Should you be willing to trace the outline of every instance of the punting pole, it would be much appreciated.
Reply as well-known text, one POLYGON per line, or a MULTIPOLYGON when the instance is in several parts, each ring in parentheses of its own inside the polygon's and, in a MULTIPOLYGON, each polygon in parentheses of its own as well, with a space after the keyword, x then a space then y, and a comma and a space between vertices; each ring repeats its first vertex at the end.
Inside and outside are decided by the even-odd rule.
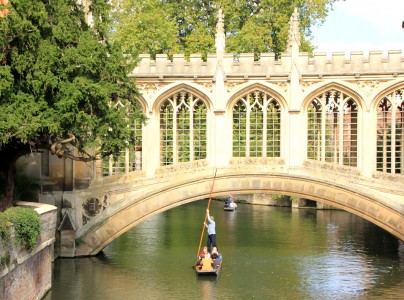
MULTIPOLYGON (((205 215, 204 223, 202 229, 201 238, 200 236, 200 241, 197 254, 196 257, 199 255, 202 243, 203 235, 204 235, 205 225, 207 218, 207 212, 205 215)), ((216 168, 213 181, 210 193, 209 202, 208 200, 208 205, 207 209, 209 209, 212 197, 213 190, 216 177, 217 170, 216 168)))

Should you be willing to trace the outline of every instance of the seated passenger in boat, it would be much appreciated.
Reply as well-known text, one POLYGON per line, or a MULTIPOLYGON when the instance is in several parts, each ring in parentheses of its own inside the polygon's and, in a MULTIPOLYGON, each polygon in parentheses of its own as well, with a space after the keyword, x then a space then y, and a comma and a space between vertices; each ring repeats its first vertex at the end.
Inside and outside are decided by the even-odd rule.
POLYGON ((219 253, 217 258, 215 259, 213 264, 213 268, 216 269, 218 265, 222 262, 222 255, 219 253))
POLYGON ((217 258, 219 253, 218 252, 217 247, 213 247, 212 250, 211 254, 211 258, 213 259, 217 258))
POLYGON ((200 252, 199 257, 201 260, 208 252, 207 246, 206 246, 202 248, 204 249, 200 252))
POLYGON ((196 263, 197 266, 201 264, 201 260, 205 257, 206 254, 208 254, 208 251, 206 245, 201 252, 199 254, 198 259, 196 263))
POLYGON ((200 265, 202 266, 201 270, 204 271, 208 271, 213 270, 213 261, 209 253, 208 252, 202 260, 201 259, 200 265))
POLYGON ((217 265, 220 265, 218 264, 222 261, 222 257, 221 255, 218 251, 216 247, 215 246, 212 250, 211 258, 213 259, 213 268, 216 269, 217 265))

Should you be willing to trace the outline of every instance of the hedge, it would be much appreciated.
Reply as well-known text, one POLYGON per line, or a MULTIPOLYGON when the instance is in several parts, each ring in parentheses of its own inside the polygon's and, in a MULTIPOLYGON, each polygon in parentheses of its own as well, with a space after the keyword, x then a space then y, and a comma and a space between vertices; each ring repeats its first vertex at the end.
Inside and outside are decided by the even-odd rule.
POLYGON ((16 242, 19 242, 24 247, 29 250, 33 248, 36 244, 40 234, 41 228, 40 218, 36 211, 32 209, 28 208, 20 207, 12 207, 0 214, 0 232, 1 238, 8 241, 10 236, 9 231, 9 227, 10 223, 14 224, 16 242))

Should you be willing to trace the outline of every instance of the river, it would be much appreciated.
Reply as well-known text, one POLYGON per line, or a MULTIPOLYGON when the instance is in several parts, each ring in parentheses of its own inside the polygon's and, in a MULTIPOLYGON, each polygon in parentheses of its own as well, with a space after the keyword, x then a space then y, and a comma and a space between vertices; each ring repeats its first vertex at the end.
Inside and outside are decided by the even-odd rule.
MULTIPOLYGON (((85 300, 98 299, 108 300, 133 299, 327 299, 403 299, 404 291, 404 243, 365 220, 343 211, 333 210, 297 209, 239 204, 237 212, 223 212, 223 202, 213 200, 210 208, 211 214, 215 216, 218 248, 223 255, 222 273, 216 278, 197 277, 192 267, 197 253, 208 200, 183 205, 152 217, 122 235, 95 257, 70 259, 56 259, 53 265, 52 290, 45 296, 45 300, 81 299, 85 300)), ((203 244, 207 241, 205 232, 203 244)))

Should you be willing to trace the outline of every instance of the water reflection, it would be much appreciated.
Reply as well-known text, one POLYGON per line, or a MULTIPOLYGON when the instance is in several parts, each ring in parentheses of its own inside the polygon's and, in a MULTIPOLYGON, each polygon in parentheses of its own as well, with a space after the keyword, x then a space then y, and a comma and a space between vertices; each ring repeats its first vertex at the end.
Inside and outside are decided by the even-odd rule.
POLYGON ((195 278, 197 280, 196 284, 200 290, 202 299, 217 299, 216 294, 217 296, 216 288, 217 290, 217 285, 218 277, 200 276, 195 278))
POLYGON ((54 265, 54 277, 52 290, 45 299, 238 299, 370 299, 374 298, 399 299, 404 289, 404 246, 394 237, 364 220, 342 211, 323 211, 241 205, 236 212, 223 212, 223 203, 212 203, 211 210, 216 219, 219 250, 224 256, 223 268, 219 277, 197 277, 192 267, 195 261, 206 206, 206 202, 196 202, 179 207, 153 217, 123 235, 106 248, 100 256, 80 259, 58 259, 54 265))

